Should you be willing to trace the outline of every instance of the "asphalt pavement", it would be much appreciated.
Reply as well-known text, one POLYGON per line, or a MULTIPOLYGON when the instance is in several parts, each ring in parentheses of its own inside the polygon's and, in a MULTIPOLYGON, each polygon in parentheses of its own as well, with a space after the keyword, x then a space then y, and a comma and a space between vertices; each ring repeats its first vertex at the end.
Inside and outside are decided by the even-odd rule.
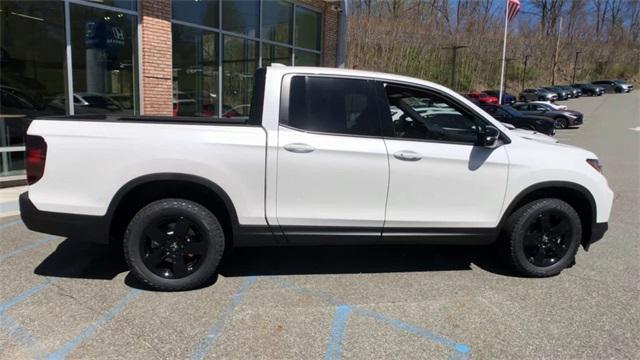
POLYGON ((604 172, 616 194, 608 234, 588 252, 580 250, 575 266, 552 278, 532 279, 517 277, 497 259, 491 247, 354 247, 238 249, 226 260, 220 275, 200 290, 165 294, 145 289, 130 276, 120 254, 108 248, 28 231, 15 215, 0 218, 0 359, 46 358, 110 358, 341 359, 419 358, 424 359, 584 359, 637 359, 640 348, 640 168, 640 91, 628 94, 576 99, 565 103, 571 108, 586 113, 584 126, 558 131, 559 140, 595 151, 604 164, 604 172))

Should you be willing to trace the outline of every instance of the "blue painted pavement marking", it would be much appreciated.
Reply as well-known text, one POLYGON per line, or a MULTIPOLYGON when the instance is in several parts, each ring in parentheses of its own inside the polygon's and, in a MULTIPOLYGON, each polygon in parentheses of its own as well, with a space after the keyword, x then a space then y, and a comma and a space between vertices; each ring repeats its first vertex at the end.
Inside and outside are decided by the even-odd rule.
POLYGON ((340 300, 335 299, 329 295, 318 291, 308 289, 279 278, 270 278, 270 280, 279 285, 284 287, 313 297, 337 306, 337 307, 344 306, 348 308, 355 314, 369 317, 403 331, 416 335, 425 339, 455 350, 454 356, 458 359, 466 359, 470 353, 470 347, 464 344, 458 343, 434 332, 425 329, 387 316, 374 311, 351 306, 340 300))
POLYGON ((51 360, 65 359, 68 354, 85 340, 96 332, 98 328, 106 324, 118 315, 119 315, 129 302, 136 298, 142 291, 138 289, 133 289, 124 297, 114 305, 114 306, 104 313, 92 324, 83 329, 81 333, 69 341, 57 350, 49 355, 47 358, 51 360))
POLYGON ((0 225, 0 230, 2 230, 6 228, 10 227, 14 225, 20 224, 23 222, 20 220, 17 220, 9 222, 1 224, 0 225))
POLYGON ((32 356, 32 358, 42 358, 46 353, 44 348, 40 342, 26 329, 19 324, 16 320, 5 314, 0 315, 0 327, 4 328, 13 340, 20 345, 28 349, 32 356))
POLYGON ((19 209, 19 205, 18 201, 13 201, 11 202, 4 202, 0 203, 0 213, 12 211, 15 211, 19 209))
POLYGON ((36 285, 31 288, 26 290, 20 294, 10 299, 0 303, 0 314, 2 314, 11 307, 25 300, 29 297, 37 293, 43 289, 50 284, 56 282, 58 279, 50 279, 48 278, 44 281, 36 285))
POLYGON ((256 276, 251 276, 244 279, 238 290, 235 293, 209 329, 206 336, 192 351, 190 355, 190 359, 195 360, 203 359, 214 344, 227 320, 232 316, 234 310, 244 297, 248 289, 256 280, 256 276))
POLYGON ((325 360, 337 360, 341 358, 342 344, 347 323, 351 310, 348 305, 340 305, 335 308, 335 313, 327 346, 324 357, 325 360))
POLYGON ((44 238, 23 246, 13 251, 6 254, 0 255, 0 262, 19 254, 50 242, 56 238, 55 236, 48 236, 44 238))

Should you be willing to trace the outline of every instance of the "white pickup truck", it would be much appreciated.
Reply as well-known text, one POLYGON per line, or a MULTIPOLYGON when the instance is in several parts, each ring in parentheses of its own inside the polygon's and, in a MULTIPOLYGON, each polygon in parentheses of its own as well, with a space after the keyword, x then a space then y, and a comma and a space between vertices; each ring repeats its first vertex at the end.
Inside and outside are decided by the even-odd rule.
POLYGON ((538 277, 554 275, 573 264, 576 251, 602 238, 606 230, 613 197, 595 154, 579 148, 525 136, 508 129, 465 98, 444 87, 417 79, 387 74, 339 69, 274 66, 256 71, 250 117, 241 119, 92 116, 37 119, 30 125, 26 139, 27 172, 30 189, 19 198, 23 222, 32 230, 101 243, 123 241, 124 254, 133 274, 151 286, 167 291, 198 287, 215 273, 225 249, 234 246, 373 244, 489 244, 498 241, 508 260, 523 275, 538 277), (438 111, 423 111, 428 103, 438 104, 438 111), (392 119, 390 108, 401 110, 402 114, 392 119))

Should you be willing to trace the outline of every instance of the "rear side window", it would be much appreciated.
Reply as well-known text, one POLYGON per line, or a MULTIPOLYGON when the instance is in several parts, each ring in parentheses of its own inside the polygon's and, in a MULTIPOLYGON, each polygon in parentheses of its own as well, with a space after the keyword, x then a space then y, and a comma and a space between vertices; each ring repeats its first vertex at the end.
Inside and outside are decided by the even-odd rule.
POLYGON ((380 136, 380 122, 376 98, 371 85, 367 80, 310 76, 293 76, 290 84, 288 117, 281 118, 281 124, 302 130, 314 132, 351 135, 380 136))

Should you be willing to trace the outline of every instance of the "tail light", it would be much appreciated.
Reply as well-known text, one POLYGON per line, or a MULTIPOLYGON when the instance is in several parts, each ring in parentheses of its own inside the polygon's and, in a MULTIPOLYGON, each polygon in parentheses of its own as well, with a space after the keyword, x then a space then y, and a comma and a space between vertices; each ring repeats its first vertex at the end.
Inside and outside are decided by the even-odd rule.
POLYGON ((26 163, 27 181, 30 186, 40 180, 44 174, 47 149, 47 145, 44 139, 39 136, 27 135, 25 139, 26 151, 26 163))

